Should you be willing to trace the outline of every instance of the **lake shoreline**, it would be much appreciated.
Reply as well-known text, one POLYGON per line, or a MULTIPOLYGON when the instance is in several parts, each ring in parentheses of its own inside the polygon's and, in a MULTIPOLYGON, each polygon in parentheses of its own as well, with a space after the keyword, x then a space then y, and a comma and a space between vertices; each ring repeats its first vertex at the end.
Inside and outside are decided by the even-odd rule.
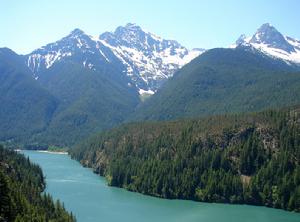
POLYGON ((68 155, 68 152, 62 151, 54 151, 40 150, 36 150, 37 152, 44 153, 54 154, 63 155, 68 155))
POLYGON ((55 151, 41 150, 28 150, 16 149, 13 151, 17 152, 28 151, 33 151, 43 153, 55 154, 62 155, 68 155, 68 152, 62 151, 55 151))

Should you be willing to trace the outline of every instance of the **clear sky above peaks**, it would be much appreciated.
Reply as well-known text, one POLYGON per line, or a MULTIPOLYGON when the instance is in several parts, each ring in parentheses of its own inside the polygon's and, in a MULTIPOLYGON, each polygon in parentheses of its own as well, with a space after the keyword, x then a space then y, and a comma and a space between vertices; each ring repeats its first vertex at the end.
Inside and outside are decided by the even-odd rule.
POLYGON ((300 39, 300 0, 294 0, 171 0, 93 0, 53 0, 49 1, 29 0, 0 0, 0 26, 1 30, 0 41, 0 47, 8 47, 20 54, 25 54, 48 43, 53 42, 63 37, 76 28, 80 28, 88 34, 96 36, 106 31, 113 31, 117 26, 125 25, 129 22, 139 24, 142 28, 166 39, 174 39, 188 48, 203 48, 226 47, 235 41, 241 34, 252 35, 261 24, 268 22, 277 28, 283 34, 300 39))

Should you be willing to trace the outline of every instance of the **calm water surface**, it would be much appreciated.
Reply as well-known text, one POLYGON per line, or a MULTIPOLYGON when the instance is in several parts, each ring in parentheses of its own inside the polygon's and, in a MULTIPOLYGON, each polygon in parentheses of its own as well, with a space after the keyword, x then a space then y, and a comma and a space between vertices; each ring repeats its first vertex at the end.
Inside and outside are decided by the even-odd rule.
POLYGON ((90 169, 84 168, 77 162, 71 159, 66 155, 43 153, 32 151, 24 151, 23 153, 29 157, 34 162, 41 166, 46 177, 47 187, 46 191, 50 193, 55 199, 59 199, 64 202, 66 208, 75 214, 78 222, 99 222, 103 221, 116 222, 201 222, 292 222, 300 222, 300 214, 262 207, 239 205, 213 204, 179 200, 168 200, 151 197, 126 191, 126 190, 107 186, 105 179, 94 174, 90 169))

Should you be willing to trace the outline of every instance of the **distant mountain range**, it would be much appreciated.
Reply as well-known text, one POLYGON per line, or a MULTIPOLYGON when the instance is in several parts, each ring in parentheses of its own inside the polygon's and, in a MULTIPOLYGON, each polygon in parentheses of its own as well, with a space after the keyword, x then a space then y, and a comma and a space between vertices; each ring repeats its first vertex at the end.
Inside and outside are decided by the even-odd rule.
POLYGON ((39 78, 43 71, 52 67, 55 63, 66 60, 72 60, 91 70, 103 69, 103 66, 113 66, 118 68, 119 72, 129 77, 128 85, 135 87, 140 94, 148 93, 152 94, 169 78, 173 75, 175 71, 205 51, 204 49, 197 49, 189 50, 173 40, 166 40, 142 29, 142 28, 134 24, 129 23, 124 27, 120 26, 113 32, 106 32, 97 37, 90 36, 78 29, 73 30, 69 35, 54 43, 49 44, 40 48, 25 56, 28 67, 33 71, 35 78, 39 78))
POLYGON ((272 25, 264 24, 251 39, 243 37, 228 49, 195 49, 189 50, 173 40, 165 40, 144 30, 138 26, 130 23, 123 27, 119 26, 114 32, 106 32, 95 38, 78 29, 74 30, 64 38, 35 50, 27 55, 18 55, 6 48, 0 49, 0 99, 2 106, 0 113, 0 141, 19 142, 33 144, 71 145, 79 141, 92 133, 111 128, 127 121, 156 120, 172 119, 225 113, 255 111, 263 109, 300 103, 300 76, 298 55, 299 55, 299 41, 282 35, 272 25), (153 95, 143 103, 144 95, 153 95))
MULTIPOLYGON (((206 50, 197 48, 189 50, 174 40, 166 40, 142 29, 141 27, 135 24, 129 23, 125 26, 120 26, 113 32, 105 32, 99 36, 95 37, 85 34, 82 30, 78 29, 73 30, 69 35, 55 42, 42 47, 25 56, 27 66, 31 69, 34 74, 35 78, 39 78, 42 73, 58 62, 71 60, 82 65, 84 67, 95 70, 113 66, 121 73, 129 77, 127 84, 133 87, 141 94, 154 94, 163 84, 168 79, 180 68, 205 51, 206 50)), ((267 22, 261 26, 253 36, 249 37, 243 35, 229 48, 234 48, 240 45, 250 45, 267 55, 282 59, 290 63, 300 63, 300 41, 283 35, 267 22)))

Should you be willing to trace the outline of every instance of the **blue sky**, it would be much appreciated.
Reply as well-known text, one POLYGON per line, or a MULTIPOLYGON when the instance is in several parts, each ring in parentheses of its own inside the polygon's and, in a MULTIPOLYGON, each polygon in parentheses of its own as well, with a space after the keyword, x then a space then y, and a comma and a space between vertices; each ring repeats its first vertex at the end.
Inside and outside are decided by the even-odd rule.
POLYGON ((100 0, 53 0, 49 1, 29 0, 0 0, 1 11, 0 20, 1 33, 0 38, 0 47, 8 47, 20 54, 25 54, 41 46, 59 39, 66 35, 75 28, 79 28, 91 35, 98 35, 105 31, 113 31, 118 25, 124 25, 129 22, 135 23, 147 30, 164 38, 176 40, 188 48, 198 47, 203 48, 226 47, 236 40, 242 32, 248 35, 253 34, 261 24, 269 22, 284 34, 300 39, 300 0, 196 0, 108 0, 104 1, 100 0))

